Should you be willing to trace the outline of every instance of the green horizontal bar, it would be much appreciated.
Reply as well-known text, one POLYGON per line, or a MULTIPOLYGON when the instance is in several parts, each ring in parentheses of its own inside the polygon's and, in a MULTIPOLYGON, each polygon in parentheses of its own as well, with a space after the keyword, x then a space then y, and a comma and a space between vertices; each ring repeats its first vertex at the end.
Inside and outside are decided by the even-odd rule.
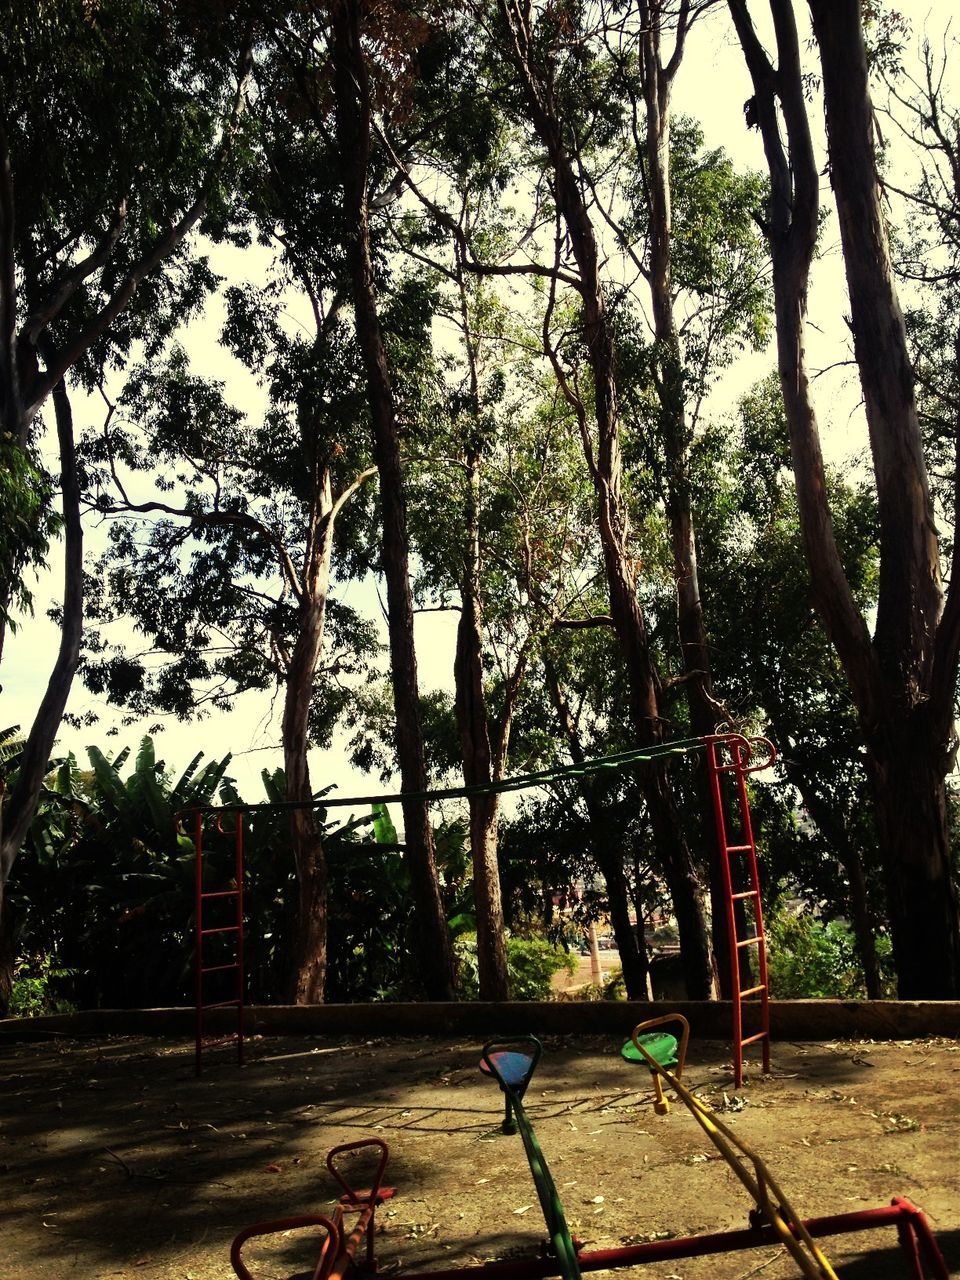
POLYGON ((319 809, 365 806, 377 803, 412 801, 435 801, 498 794, 546 785, 568 779, 576 779, 607 769, 618 769, 631 765, 657 761, 669 756, 691 754, 706 746, 702 738, 691 738, 644 748, 632 749, 596 759, 480 784, 415 792, 381 793, 363 796, 323 798, 312 802, 290 802, 250 804, 212 805, 186 809, 182 813, 284 811, 310 808, 319 809))

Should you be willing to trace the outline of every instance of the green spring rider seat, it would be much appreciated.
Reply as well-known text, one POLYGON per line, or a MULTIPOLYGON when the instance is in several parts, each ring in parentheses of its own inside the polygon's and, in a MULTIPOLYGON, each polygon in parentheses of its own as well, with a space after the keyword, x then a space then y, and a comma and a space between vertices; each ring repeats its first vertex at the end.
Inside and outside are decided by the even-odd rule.
POLYGON ((621 1049, 621 1055, 626 1061, 645 1066, 651 1070, 655 1095, 654 1108, 657 1114, 664 1115, 669 1112, 669 1103, 664 1095, 660 1075, 649 1066, 651 1057, 659 1066, 672 1071, 675 1067, 677 1079, 682 1076, 689 1036, 689 1024, 682 1015, 674 1014, 642 1023, 635 1029, 631 1038, 624 1043, 621 1049), (681 1031, 679 1039, 671 1033, 652 1029, 670 1023, 680 1025, 681 1031))

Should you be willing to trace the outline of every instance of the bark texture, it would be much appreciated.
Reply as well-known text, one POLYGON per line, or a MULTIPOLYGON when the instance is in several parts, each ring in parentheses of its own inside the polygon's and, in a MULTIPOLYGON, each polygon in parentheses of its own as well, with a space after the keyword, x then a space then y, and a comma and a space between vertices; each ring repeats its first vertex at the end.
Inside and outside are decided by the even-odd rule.
POLYGON ((64 576, 63 619, 57 656, 43 697, 20 758, 16 783, 8 794, 0 793, 0 928, 5 934, 0 940, 0 955, 6 957, 11 981, 14 948, 10 932, 14 924, 6 904, 6 886, 15 861, 35 815, 53 747, 79 660, 83 618, 83 538, 80 514, 80 494, 76 460, 72 412, 65 384, 61 380, 54 389, 53 397, 61 465, 61 488, 64 529, 64 576))
POLYGON ((876 633, 872 641, 846 578, 834 538, 815 413, 810 393, 804 346, 809 270, 817 228, 818 176, 806 115, 795 16, 789 0, 770 0, 779 61, 775 70, 754 31, 746 0, 728 0, 756 93, 749 107, 762 135, 772 186, 768 235, 773 261, 779 369, 791 441, 802 532, 814 603, 843 664, 866 744, 900 994, 904 998, 951 998, 960 994, 960 913, 950 865, 944 783, 954 743, 953 710, 960 643, 960 557, 956 541, 949 590, 944 598, 928 480, 925 469, 905 331, 895 291, 876 163, 865 50, 857 0, 809 0, 823 76, 831 175, 840 224, 856 354, 870 435, 879 512, 881 561, 876 633))
MULTIPOLYGON (((391 666, 396 720, 396 744, 403 793, 426 792, 427 782, 420 715, 409 566, 407 522, 399 437, 388 361, 377 306, 371 250, 367 184, 371 133, 371 106, 369 76, 360 42, 358 0, 338 0, 332 10, 337 131, 344 173, 345 210, 349 232, 348 254, 357 334, 366 373, 375 458, 380 480, 382 521, 381 564, 386 579, 391 666)), ((429 998, 443 1000, 454 998, 453 958, 440 895, 427 802, 410 796, 402 801, 407 859, 419 928, 421 971, 429 998)))
MULTIPOLYGON (((665 63, 663 53, 663 13, 660 4, 641 1, 639 11, 642 29, 642 81, 646 126, 643 155, 649 216, 649 283, 654 330, 655 384, 660 406, 659 422, 664 459, 665 506, 670 531, 681 660, 692 732, 702 737, 716 732, 717 709, 713 691, 710 653, 699 580, 694 512, 689 471, 689 450, 694 440, 685 400, 683 355, 675 313, 672 255, 673 236, 670 161, 672 88, 682 60, 691 18, 689 6, 682 3, 674 19, 675 34, 672 54, 665 63)), ((701 861, 709 870, 714 965, 721 996, 730 997, 730 951, 721 856, 715 836, 716 827, 706 772, 697 775, 701 861)), ((747 955, 740 953, 743 980, 749 973, 747 955)))
MULTIPOLYGON (((466 461, 467 481, 466 532, 455 662, 455 708, 461 745, 464 781, 467 786, 484 785, 502 777, 508 742, 512 698, 506 693, 503 719, 492 735, 483 681, 483 626, 480 590, 480 554, 479 535, 480 465, 478 450, 469 449, 466 461)), ((506 1000, 510 998, 504 921, 498 863, 498 794, 472 796, 468 799, 476 917, 479 996, 481 1000, 506 1000)))
MULTIPOLYGON (((583 312, 583 335, 593 379, 596 447, 589 440, 582 403, 577 409, 597 502, 597 518, 613 624, 628 675, 631 719, 638 744, 653 746, 664 740, 659 705, 660 682, 651 650, 646 623, 637 595, 635 565, 630 552, 628 515, 621 491, 622 468, 614 338, 601 282, 597 241, 569 142, 570 135, 553 95, 551 76, 539 63, 527 23, 528 11, 516 9, 501 0, 500 13, 507 35, 509 53, 518 72, 535 131, 547 153, 552 171, 556 201, 578 270, 583 312)), ((714 989, 702 888, 694 858, 683 834, 664 766, 651 764, 644 775, 644 791, 656 848, 670 891, 679 928, 684 975, 690 999, 710 999, 714 989)))
POLYGON ((287 800, 305 807, 291 812, 291 840, 298 885, 297 932, 293 947, 291 997, 294 1004, 320 1003, 324 1000, 328 934, 327 867, 308 768, 309 722, 315 675, 322 650, 334 527, 334 509, 329 468, 324 468, 314 498, 300 590, 298 634, 287 667, 282 732, 287 800))

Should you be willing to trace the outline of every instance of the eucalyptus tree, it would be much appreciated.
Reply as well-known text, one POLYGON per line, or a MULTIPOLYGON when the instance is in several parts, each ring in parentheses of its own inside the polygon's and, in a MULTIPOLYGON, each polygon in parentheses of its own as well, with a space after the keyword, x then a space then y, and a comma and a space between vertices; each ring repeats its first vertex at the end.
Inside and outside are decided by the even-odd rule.
MULTIPOLYGON (((695 507, 690 475, 690 455, 705 395, 716 376, 744 346, 762 347, 769 337, 767 267, 753 213, 762 196, 762 181, 755 175, 739 175, 722 151, 703 154, 703 134, 692 121, 674 119, 673 94, 693 25, 712 5, 642 0, 606 15, 603 43, 616 68, 616 83, 631 106, 628 127, 634 171, 623 184, 618 165, 611 184, 591 181, 596 198, 603 201, 602 186, 613 187, 601 207, 642 283, 652 337, 643 354, 644 373, 636 390, 654 402, 647 428, 649 462, 657 474, 668 523, 673 557, 680 664, 692 731, 701 736, 716 732, 720 710, 714 691, 708 632, 698 566, 695 507), (626 204, 626 215, 618 219, 617 196, 626 204)), ((721 989, 727 995, 730 958, 719 851, 714 838, 711 804, 705 781, 701 789, 701 825, 710 868, 713 938, 721 989)), ((621 355, 620 374, 623 403, 628 404, 629 378, 621 355)))
MULTIPOLYGON (((577 788, 587 818, 586 839, 593 859, 603 878, 610 920, 617 946, 627 999, 645 1000, 649 993, 649 963, 644 936, 643 913, 639 892, 630 893, 627 852, 630 842, 630 823, 625 812, 634 780, 621 778, 615 782, 605 775, 583 777, 577 788)), ((584 724, 585 687, 582 648, 577 660, 575 677, 565 682, 554 645, 542 657, 545 685, 559 725, 561 738, 574 763, 583 764, 593 753, 610 751, 610 720, 606 722, 606 740, 589 747, 584 724), (576 696, 572 696, 570 686, 575 680, 576 696)), ((632 817, 635 821, 638 805, 634 804, 632 817)))
POLYGON ((62 639, 46 692, 27 738, 17 784, 3 798, 0 844, 0 895, 30 822, 77 663, 82 615, 82 539, 68 376, 90 387, 108 364, 121 361, 137 336, 157 335, 198 302, 210 280, 204 261, 186 257, 186 239, 205 217, 211 232, 222 226, 233 140, 241 120, 251 32, 231 20, 210 29, 190 10, 161 5, 59 0, 52 5, 12 4, 0 32, 0 477, 4 531, 0 551, 0 641, 14 600, 25 601, 18 579, 28 562, 44 554, 52 487, 37 456, 41 411, 53 399, 60 458, 66 569, 62 639))
MULTIPOLYGON (((673 118, 669 106, 674 67, 666 89, 661 84, 659 43, 650 51, 648 21, 641 16, 638 32, 619 27, 614 54, 618 80, 631 105, 630 137, 621 162, 592 183, 629 277, 620 297, 609 284, 617 341, 617 375, 621 401, 628 498, 635 519, 643 520, 645 507, 663 508, 670 543, 675 601, 675 638, 660 661, 666 685, 664 711, 683 694, 691 733, 707 736, 723 726, 724 714, 714 686, 709 628, 711 598, 702 591, 696 531, 699 496, 691 474, 691 454, 704 427, 704 406, 714 385, 744 349, 761 350, 770 337, 768 266, 754 214, 767 185, 759 175, 739 172, 722 149, 705 149, 702 128, 690 118, 673 118), (642 44, 641 70, 634 67, 632 41, 642 44)), ((722 878, 709 793, 702 778, 699 846, 710 869, 714 950, 722 989, 726 989, 729 971, 722 878)), ((655 24, 667 21, 662 12, 646 17, 655 24)))
POLYGON ((241 692, 282 690, 283 783, 297 887, 290 995, 298 1003, 323 999, 328 945, 328 876, 321 814, 310 778, 309 746, 328 741, 332 727, 350 699, 349 682, 377 652, 373 628, 336 599, 336 577, 367 564, 373 512, 364 498, 375 472, 368 448, 361 360, 344 315, 344 253, 335 152, 320 134, 303 130, 300 112, 289 109, 290 69, 264 49, 256 66, 255 145, 246 153, 242 214, 255 241, 260 280, 227 288, 223 342, 261 385, 266 406, 261 423, 251 423, 219 386, 196 376, 184 351, 175 349, 165 365, 139 368, 106 431, 88 444, 85 459, 96 508, 112 517, 111 548, 101 567, 107 585, 100 613, 131 616, 152 642, 154 653, 91 652, 83 672, 88 683, 141 712, 161 707, 184 717, 227 706, 241 692))
POLYGON ((313 198, 323 203, 337 227, 336 307, 351 318, 365 383, 365 410, 373 460, 379 479, 381 523, 378 563, 386 581, 392 680, 396 705, 395 728, 402 789, 407 862, 418 921, 423 975, 433 997, 451 998, 453 990, 452 958, 440 897, 425 791, 427 783, 418 702, 403 471, 400 437, 410 415, 417 412, 417 396, 403 358, 422 349, 422 339, 411 332, 422 328, 429 314, 428 296, 413 282, 394 291, 394 305, 382 306, 377 291, 390 293, 376 225, 379 206, 391 198, 388 181, 377 191, 379 175, 371 135, 372 103, 404 115, 412 73, 412 55, 425 27, 415 16, 399 7, 372 14, 349 2, 305 5, 294 11, 271 10, 265 46, 279 77, 264 110, 288 118, 303 154, 293 165, 305 162, 303 191, 314 181, 313 198), (312 168, 308 157, 319 149, 326 149, 322 167, 312 168))
POLYGON ((951 858, 944 779, 954 760, 957 669, 960 653, 960 537, 949 547, 946 585, 906 329, 897 296, 878 163, 867 53, 857 0, 810 4, 823 88, 829 155, 851 315, 850 324, 870 440, 880 551, 876 620, 872 632, 857 601, 838 548, 805 349, 809 275, 819 222, 819 169, 807 115, 806 86, 795 12, 790 0, 770 0, 776 65, 757 34, 747 0, 728 0, 754 89, 747 120, 759 129, 772 183, 766 226, 773 264, 779 369, 790 436, 801 526, 814 600, 842 664, 864 736, 880 854, 884 869, 899 993, 904 997, 948 998, 960 993, 960 911, 951 858))
MULTIPOLYGON (((791 836, 762 842, 766 888, 773 893, 780 878, 826 912, 851 919, 869 998, 883 995, 876 945, 885 920, 860 730, 850 703, 843 672, 812 605, 790 466, 789 440, 778 378, 774 373, 742 398, 736 415, 712 425, 698 441, 692 460, 704 550, 704 586, 711 599, 716 671, 734 718, 754 725, 778 744, 777 776, 786 786, 763 789, 782 792, 788 805, 802 805, 804 820, 795 822, 791 836)), ((827 475, 841 553, 855 595, 864 611, 872 607, 877 586, 874 500, 867 486, 833 470, 827 475)), ((762 825, 765 815, 761 803, 754 820, 762 825)))
POLYGON ((176 348, 164 365, 136 370, 105 433, 87 443, 83 454, 95 509, 111 517, 108 550, 98 566, 101 588, 89 608, 98 630, 90 635, 81 675, 88 687, 144 716, 165 710, 185 719, 228 708, 241 692, 282 690, 281 734, 298 891, 297 934, 291 946, 291 998, 300 1004, 322 1000, 326 965, 327 871, 308 765, 308 747, 326 739, 349 694, 342 683, 376 648, 371 626, 330 596, 335 531, 341 511, 370 475, 357 434, 357 391, 349 344, 334 320, 310 338, 286 335, 276 316, 283 304, 237 290, 232 297, 228 333, 251 360, 269 359, 270 405, 262 423, 254 427, 224 396, 222 387, 193 375, 184 351, 176 348), (130 619, 149 644, 139 651, 109 639, 112 620, 130 619))
MULTIPOLYGON (((433 32, 422 60, 443 66, 443 77, 422 77, 417 90, 418 111, 428 119, 445 107, 470 127, 421 136, 401 154, 383 129, 399 174, 418 203, 404 202, 392 222, 402 252, 432 269, 444 300, 443 320, 456 333, 448 359, 446 429, 425 439, 425 508, 416 523, 416 544, 433 598, 460 598, 454 682, 464 775, 467 784, 488 783, 503 777, 515 714, 540 666, 535 660, 553 628, 583 623, 583 591, 598 569, 589 513, 589 492, 571 425, 572 414, 542 353, 542 297, 527 288, 511 289, 507 276, 527 273, 523 264, 504 262, 515 246, 531 238, 541 214, 536 196, 529 203, 517 195, 528 180, 524 137, 475 70, 483 54, 482 33, 454 23, 452 31, 433 32), (452 470, 448 480, 434 474, 438 462, 452 470)), ((471 796, 470 801, 481 988, 489 997, 505 992, 506 965, 502 950, 497 861, 498 796, 471 796)))
MULTIPOLYGON (((512 317, 489 283, 466 277, 456 252, 451 308, 460 341, 459 359, 453 357, 445 432, 434 430, 426 443, 429 486, 422 485, 414 526, 416 546, 423 565, 421 581, 435 599, 460 601, 453 677, 464 781, 469 786, 488 785, 504 777, 515 717, 538 653, 551 629, 579 606, 584 584, 596 571, 586 496, 562 406, 538 355, 537 339, 512 317)), ((507 978, 497 856, 500 796, 491 794, 469 796, 471 846, 474 865, 480 991, 484 998, 507 998, 507 978)), ((484 215, 472 209, 474 230, 484 215)))
MULTIPOLYGON (((628 511, 622 488, 621 395, 617 377, 615 325, 601 267, 601 248, 591 209, 593 200, 583 159, 587 142, 609 141, 618 129, 620 108, 612 91, 611 67, 592 57, 590 43, 580 26, 583 15, 521 8, 500 2, 491 16, 492 42, 514 80, 507 90, 514 111, 527 117, 546 156, 547 171, 557 214, 555 266, 549 274, 549 290, 543 332, 557 379, 575 416, 597 502, 597 521, 608 589, 610 615, 629 677, 631 718, 638 743, 653 744, 663 739, 663 722, 659 702, 661 682, 637 588, 636 564, 631 549, 628 511), (572 288, 579 310, 575 330, 585 349, 589 380, 567 377, 553 333, 558 285, 572 288), (568 40, 573 23, 577 23, 579 39, 568 40), (569 265, 563 262, 563 245, 569 245, 569 265)), ((702 891, 697 867, 682 829, 664 769, 652 765, 646 781, 646 797, 680 929, 688 993, 694 998, 709 996, 713 983, 702 891)))
POLYGON ((412 885, 422 923, 425 954, 431 953, 437 995, 452 998, 452 955, 442 910, 427 802, 412 794, 426 792, 427 778, 419 703, 403 467, 400 442, 405 407, 398 393, 378 299, 371 215, 371 198, 374 109, 387 104, 402 115, 405 80, 412 75, 413 54, 424 33, 415 17, 398 5, 384 28, 383 14, 364 11, 358 0, 335 0, 332 9, 330 53, 334 93, 334 118, 343 186, 343 208, 348 227, 346 252, 356 333, 365 368, 374 455, 380 480, 382 528, 380 560, 386 582, 392 679, 396 718, 397 753, 404 796, 402 803, 412 885))

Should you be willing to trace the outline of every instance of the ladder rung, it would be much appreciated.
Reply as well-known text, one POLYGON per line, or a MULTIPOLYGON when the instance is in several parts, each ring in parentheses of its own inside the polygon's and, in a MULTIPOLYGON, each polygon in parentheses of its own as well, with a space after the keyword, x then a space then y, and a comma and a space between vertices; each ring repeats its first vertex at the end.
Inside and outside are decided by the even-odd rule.
POLYGON ((725 852, 728 854, 730 853, 747 852, 751 851, 752 847, 750 844, 741 844, 743 845, 730 846, 726 846, 725 852))
POLYGON ((223 926, 215 928, 204 929, 200 931, 200 936, 202 937, 214 934, 230 932, 239 932, 240 925, 231 925, 229 926, 223 926))
POLYGON ((200 973, 205 974, 240 968, 239 962, 233 962, 210 966, 201 968, 200 973))
POLYGON ((758 890, 753 889, 748 891, 738 892, 731 895, 731 896, 734 901, 758 896, 758 890))
POLYGON ((762 992, 766 990, 766 984, 761 984, 740 992, 741 999, 762 992))
POLYGON ((238 889, 231 890, 204 892, 200 894, 201 900, 213 899, 231 897, 236 897, 239 893, 238 889))
POLYGON ((742 948, 755 944, 759 944, 764 940, 759 936, 753 937, 737 941, 736 946, 738 948, 742 948))
POLYGON ((746 1047, 761 1040, 769 1038, 769 1033, 766 1031, 762 1031, 741 1041, 741 1048, 746 1047))
POLYGON ((241 1004, 240 999, 235 999, 197 1006, 204 1012, 210 1010, 233 1007, 237 1007, 241 1004))

